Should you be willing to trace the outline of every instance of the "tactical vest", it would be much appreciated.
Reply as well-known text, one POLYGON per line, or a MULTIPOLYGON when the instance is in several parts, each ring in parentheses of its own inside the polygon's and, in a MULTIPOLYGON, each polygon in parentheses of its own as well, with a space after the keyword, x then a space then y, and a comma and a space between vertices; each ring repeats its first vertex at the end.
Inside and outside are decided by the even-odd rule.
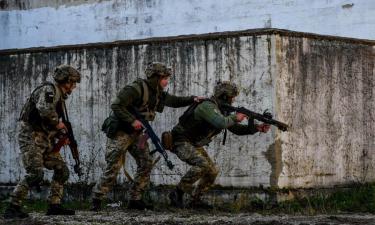
MULTIPOLYGON (((36 128, 41 127, 43 121, 41 117, 34 101, 35 95, 35 93, 43 87, 49 85, 53 87, 54 89, 54 96, 56 93, 56 88, 54 84, 49 82, 46 82, 39 86, 33 91, 23 107, 20 114, 19 121, 22 121, 28 123, 33 127, 36 128)), ((61 111, 62 103, 61 101, 60 104, 57 104, 57 108, 56 110, 57 112, 61 111)))
POLYGON ((216 106, 217 104, 215 101, 208 99, 205 100, 198 103, 193 103, 184 113, 179 119, 179 125, 184 129, 183 134, 185 137, 189 139, 192 143, 196 145, 201 146, 208 144, 214 136, 221 132, 222 129, 219 129, 215 127, 209 123, 203 120, 196 120, 194 116, 195 110, 198 105, 205 101, 209 101, 214 103, 216 106))
POLYGON ((149 90, 148 84, 143 79, 139 79, 131 85, 138 93, 141 97, 142 101, 137 104, 136 105, 137 109, 144 118, 149 121, 153 121, 157 112, 162 112, 165 105, 164 101, 165 103, 166 92, 161 92, 158 97, 157 95, 155 105, 151 108, 149 100, 150 91, 149 90))
MULTIPOLYGON (((165 103, 166 92, 160 92, 160 96, 156 96, 156 101, 154 107, 150 108, 149 103, 149 97, 150 93, 148 85, 143 79, 139 79, 130 85, 130 86, 134 88, 141 97, 140 101, 135 103, 136 108, 140 114, 144 116, 145 119, 149 121, 153 121, 155 117, 155 111, 162 112, 164 107, 165 103)), ((105 133, 108 138, 114 138, 118 130, 121 130, 125 132, 130 134, 134 132, 134 130, 131 124, 121 121, 111 112, 111 114, 105 120, 102 125, 101 130, 105 133)))

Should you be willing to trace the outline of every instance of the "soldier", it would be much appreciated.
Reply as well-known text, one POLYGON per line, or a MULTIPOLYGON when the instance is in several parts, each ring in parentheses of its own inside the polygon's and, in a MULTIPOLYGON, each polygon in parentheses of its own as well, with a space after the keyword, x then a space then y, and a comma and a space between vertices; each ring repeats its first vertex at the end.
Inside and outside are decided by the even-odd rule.
POLYGON ((270 125, 267 124, 255 125, 254 120, 250 118, 247 125, 238 124, 247 117, 245 114, 239 113, 232 115, 227 115, 220 107, 222 103, 231 104, 238 93, 237 87, 233 84, 229 82, 219 82, 214 89, 214 94, 211 98, 195 104, 189 107, 179 119, 179 123, 172 129, 173 145, 173 151, 179 159, 192 166, 181 179, 175 190, 168 195, 173 206, 181 208, 185 207, 183 200, 184 193, 190 194, 191 198, 190 206, 194 208, 212 208, 212 206, 203 203, 201 197, 213 184, 219 171, 203 147, 211 142, 212 138, 224 129, 228 129, 233 133, 237 135, 242 135, 253 134, 257 132, 268 132, 270 125), (198 181, 198 184, 193 191, 193 184, 198 181))
MULTIPOLYGON (((63 115, 63 111, 65 106, 64 102, 76 87, 76 82, 80 83, 81 75, 77 70, 68 65, 60 65, 55 70, 53 76, 55 83, 46 82, 34 90, 24 106, 20 116, 20 123, 21 129, 18 137, 22 159, 26 172, 25 176, 18 184, 11 195, 11 199, 10 204, 4 212, 4 218, 10 219, 13 218, 25 218, 29 215, 21 210, 21 205, 29 190, 33 187, 38 188, 43 179, 44 174, 43 167, 54 171, 49 198, 49 205, 46 215, 75 215, 74 210, 65 209, 61 205, 61 199, 63 195, 63 185, 68 179, 69 175, 69 171, 59 152, 52 151, 55 139, 63 130, 67 130, 65 125, 60 119, 63 115)), ((70 144, 67 140, 65 144, 70 144)))
POLYGON ((164 106, 177 108, 187 106, 191 104, 195 101, 199 101, 201 97, 192 96, 188 97, 179 97, 171 95, 164 91, 165 88, 168 84, 171 73, 171 69, 161 63, 155 62, 149 64, 145 71, 147 79, 139 79, 131 84, 124 87, 119 93, 111 106, 112 112, 108 118, 103 123, 102 129, 106 134, 108 138, 106 146, 106 151, 105 158, 107 165, 103 175, 98 183, 93 187, 93 193, 92 210, 97 211, 101 210, 101 203, 106 194, 108 193, 114 184, 119 171, 122 165, 123 158, 128 150, 137 163, 137 170, 132 187, 130 191, 130 200, 128 206, 129 209, 137 209, 142 210, 146 208, 151 209, 152 205, 147 205, 142 199, 142 195, 149 183, 153 161, 149 151, 147 143, 141 134, 142 129, 142 125, 129 110, 131 108, 138 110, 144 117, 147 121, 153 121, 155 116, 155 112, 162 113, 164 106))

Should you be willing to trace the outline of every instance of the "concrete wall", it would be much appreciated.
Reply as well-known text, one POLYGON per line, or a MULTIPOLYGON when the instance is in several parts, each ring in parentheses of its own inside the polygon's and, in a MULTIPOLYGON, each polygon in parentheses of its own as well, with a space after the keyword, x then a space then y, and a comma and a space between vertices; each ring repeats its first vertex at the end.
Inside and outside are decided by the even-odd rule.
MULTIPOLYGON (((245 187, 255 186, 312 187, 343 185, 359 181, 374 181, 373 133, 374 119, 372 95, 374 88, 374 43, 344 39, 339 39, 273 30, 265 30, 160 40, 116 43, 108 45, 83 46, 12 52, 0 52, 0 73, 2 77, 0 87, 0 183, 16 182, 22 174, 22 170, 16 136, 17 132, 16 118, 29 93, 42 81, 46 79, 56 65, 66 63, 79 67, 84 77, 77 90, 68 101, 68 107, 81 152, 85 172, 84 181, 88 182, 97 181, 105 166, 104 158, 105 136, 99 131, 102 122, 109 112, 109 104, 121 87, 139 77, 143 77, 144 64, 154 60, 166 62, 172 66, 174 74, 169 90, 172 94, 183 95, 193 94, 211 96, 216 81, 230 79, 240 86, 240 94, 235 103, 259 112, 268 109, 280 120, 292 125, 290 131, 282 133, 273 128, 271 133, 242 137, 229 134, 226 146, 221 146, 222 134, 218 136, 208 148, 209 154, 222 169, 216 183, 224 186, 245 187)), ((161 161, 153 171, 152 180, 155 184, 175 184, 188 167, 171 154, 170 155, 177 168, 170 172, 161 161)), ((166 109, 152 125, 158 133, 172 128, 184 109, 166 109)), ((133 174, 135 164, 129 156, 126 168, 133 174)), ((72 176, 70 182, 76 182, 78 177, 72 176)), ((71 157, 68 153, 65 157, 71 163, 71 157)), ((124 181, 121 175, 119 182, 124 181)))
MULTIPOLYGON (((161 61, 173 65, 174 77, 169 87, 170 92, 179 95, 193 94, 207 96, 211 95, 213 87, 218 80, 231 80, 239 84, 242 93, 237 102, 259 111, 269 108, 273 109, 273 96, 274 84, 271 71, 273 64, 270 53, 271 36, 263 35, 227 38, 223 37, 210 40, 201 40, 197 38, 192 40, 157 43, 147 42, 143 44, 131 44, 105 48, 93 48, 70 50, 49 51, 30 53, 6 54, 1 56, 1 121, 1 145, 0 183, 15 182, 20 176, 22 172, 16 137, 17 131, 16 119, 24 102, 31 91, 50 74, 54 67, 61 63, 67 63, 79 67, 83 75, 83 79, 77 90, 68 101, 68 107, 81 152, 86 174, 84 180, 89 181, 97 180, 105 166, 104 153, 106 137, 99 130, 104 119, 109 113, 109 104, 121 87, 139 77, 143 77, 144 65, 151 61, 161 61)), ((219 184, 236 186, 261 185, 267 186, 269 182, 270 166, 262 152, 266 151, 273 140, 273 134, 257 135, 253 137, 238 137, 230 135, 225 147, 220 145, 221 134, 209 148, 209 153, 222 168, 219 184)), ((161 161, 153 172, 153 181, 157 184, 166 184, 176 182, 187 167, 179 162, 176 157, 170 156, 177 165, 175 171, 169 171, 161 161)), ((172 128, 184 110, 167 109, 162 115, 158 115, 157 119, 153 125, 158 133, 172 128)), ((130 172, 134 171, 135 162, 129 162, 126 167, 130 172)), ((76 177, 72 176, 71 181, 76 181, 76 177)), ((69 153, 66 158, 70 161, 69 153)))
POLYGON ((288 37, 279 37, 277 41, 277 77, 278 82, 276 86, 277 102, 281 102, 276 111, 292 125, 292 131, 281 135, 283 168, 279 181, 280 186, 304 187, 329 186, 344 184, 350 182, 364 182, 375 181, 375 156, 374 122, 375 116, 374 108, 375 74, 375 43, 365 44, 319 39, 288 37))
POLYGON ((74 1, 70 0, 32 0, 18 1, 0 0, 0 49, 21 48, 105 42, 124 40, 206 33, 213 32, 234 31, 258 28, 275 28, 323 34, 369 39, 375 39, 375 2, 371 0, 231 0, 207 0, 203 1, 189 0, 182 1, 166 0, 107 0, 103 1, 85 0, 74 1))

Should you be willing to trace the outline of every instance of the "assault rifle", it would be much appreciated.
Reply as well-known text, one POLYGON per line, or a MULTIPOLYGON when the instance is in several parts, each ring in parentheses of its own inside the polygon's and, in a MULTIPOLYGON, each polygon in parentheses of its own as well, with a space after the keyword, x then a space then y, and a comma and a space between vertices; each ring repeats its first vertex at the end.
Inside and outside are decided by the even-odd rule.
POLYGON ((159 138, 153 130, 151 126, 148 121, 144 119, 144 118, 136 109, 132 108, 128 109, 128 111, 134 115, 135 115, 136 119, 140 121, 142 124, 147 134, 150 138, 156 149, 150 152, 151 155, 155 153, 155 152, 159 152, 163 157, 169 169, 172 170, 174 167, 173 163, 168 159, 168 155, 161 142, 159 138))
POLYGON ((58 142, 54 145, 53 152, 58 152, 63 147, 67 140, 69 140, 69 148, 70 148, 73 159, 75 160, 74 171, 79 177, 83 174, 80 167, 80 163, 78 147, 77 142, 75 139, 70 121, 69 122, 68 114, 66 108, 65 101, 63 104, 62 110, 63 114, 62 117, 62 121, 65 125, 67 129, 67 132, 61 131, 58 142))
POLYGON ((221 104, 220 106, 222 109, 228 113, 235 112, 243 113, 249 117, 265 123, 268 124, 276 126, 282 131, 287 131, 288 129, 288 125, 282 122, 272 119, 272 114, 266 110, 263 114, 257 113, 247 109, 243 107, 235 107, 228 104, 221 104))

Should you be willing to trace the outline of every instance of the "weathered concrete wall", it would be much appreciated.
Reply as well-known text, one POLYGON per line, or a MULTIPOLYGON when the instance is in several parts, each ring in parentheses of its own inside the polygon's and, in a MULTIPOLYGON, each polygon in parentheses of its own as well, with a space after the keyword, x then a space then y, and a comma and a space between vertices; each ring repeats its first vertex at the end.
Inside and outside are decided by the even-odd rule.
MULTIPOLYGON (((168 90, 173 94, 182 95, 194 94, 210 96, 216 81, 229 79, 240 85, 240 95, 236 103, 259 112, 267 109, 276 114, 276 118, 291 125, 291 131, 282 133, 273 128, 271 133, 242 136, 229 135, 226 146, 221 145, 222 134, 208 147, 208 152, 222 169, 216 183, 223 186, 246 187, 255 186, 302 187, 328 187, 338 184, 344 185, 354 182, 374 181, 373 133, 374 117, 372 95, 374 88, 374 43, 274 30, 259 31, 171 39, 116 43, 104 45, 28 50, 10 53, 3 51, 0 55, 0 73, 2 77, 0 87, 0 136, 0 183, 16 182, 22 173, 16 138, 17 130, 16 119, 22 106, 32 89, 49 75, 55 66, 61 63, 67 63, 80 68, 84 76, 77 90, 68 101, 70 115, 82 154, 86 182, 97 181, 105 166, 104 158, 105 136, 99 131, 102 122, 109 112, 109 104, 121 87, 139 77, 143 77, 143 68, 146 63, 154 60, 166 62, 173 67, 174 75, 168 90)), ((187 168, 174 155, 170 155, 177 168, 170 172, 161 161, 151 175, 154 184, 175 184, 187 168)), ((164 114, 159 114, 153 125, 158 133, 172 128, 184 109, 166 109, 164 114)), ((135 163, 128 157, 127 168, 132 174, 135 169, 135 163)), ((70 181, 75 182, 78 177, 72 176, 70 181)), ((71 156, 67 153, 66 159, 71 162, 71 156)), ((124 181, 121 175, 119 182, 124 181)))
POLYGON ((375 114, 374 110, 375 72, 375 44, 369 45, 358 44, 331 40, 288 37, 277 37, 277 68, 276 102, 281 102, 277 107, 278 114, 293 126, 290 133, 280 135, 283 167, 279 180, 279 186, 298 187, 332 186, 354 182, 364 182, 375 181, 375 156, 374 122, 375 114))
POLYGON ((277 28, 331 35, 343 36, 367 39, 375 39, 375 2, 371 0, 313 0, 208 0, 202 1, 190 0, 186 1, 164 0, 111 0, 105 1, 83 0, 74 1, 70 0, 26 0, 22 1, 0 0, 0 31, 0 49, 20 48, 106 42, 135 39, 206 33, 212 32, 234 31, 258 28, 277 28))
POLYGON ((105 1, 110 1, 108 0, 0 0, 0 10, 4 11, 17 10, 28 10, 37 8, 50 7, 58 8, 59 7, 64 7, 75 6, 85 4, 99 3, 105 1))
MULTIPOLYGON (((104 157, 105 137, 100 131, 101 124, 109 112, 110 103, 122 86, 134 80, 138 77, 143 77, 144 64, 153 60, 165 62, 173 66, 174 76, 168 90, 172 93, 182 95, 192 94, 210 96, 216 81, 230 79, 240 85, 241 94, 237 102, 258 111, 268 108, 273 110, 273 101, 274 79, 271 70, 275 66, 270 53, 272 38, 268 35, 226 38, 225 37, 203 40, 178 41, 161 43, 151 43, 128 45, 122 45, 106 48, 93 48, 44 52, 10 54, 1 56, 1 129, 0 152, 1 156, 0 173, 0 182, 6 183, 18 180, 22 172, 20 159, 16 136, 17 132, 16 120, 22 106, 32 89, 48 76, 57 64, 66 63, 79 67, 83 75, 83 79, 77 90, 68 101, 68 107, 81 152, 86 175, 84 180, 89 181, 97 180, 105 167, 104 157)), ((244 186, 255 185, 268 185, 271 167, 262 153, 266 151, 273 141, 273 133, 243 137, 229 136, 226 146, 220 146, 221 134, 209 148, 209 153, 221 167, 221 173, 218 183, 223 185, 244 186)), ((171 154, 172 159, 177 165, 174 171, 169 171, 161 162, 153 172, 153 181, 157 184, 176 183, 182 173, 186 170, 187 166, 180 163, 178 159, 171 154)), ((158 117, 153 125, 158 133, 172 128, 184 110, 166 109, 164 113, 158 117)), ((135 162, 128 162, 126 168, 133 173, 135 162)), ((71 156, 67 154, 66 158, 70 161, 71 156)), ((72 176, 71 181, 76 181, 76 177, 72 176)))

